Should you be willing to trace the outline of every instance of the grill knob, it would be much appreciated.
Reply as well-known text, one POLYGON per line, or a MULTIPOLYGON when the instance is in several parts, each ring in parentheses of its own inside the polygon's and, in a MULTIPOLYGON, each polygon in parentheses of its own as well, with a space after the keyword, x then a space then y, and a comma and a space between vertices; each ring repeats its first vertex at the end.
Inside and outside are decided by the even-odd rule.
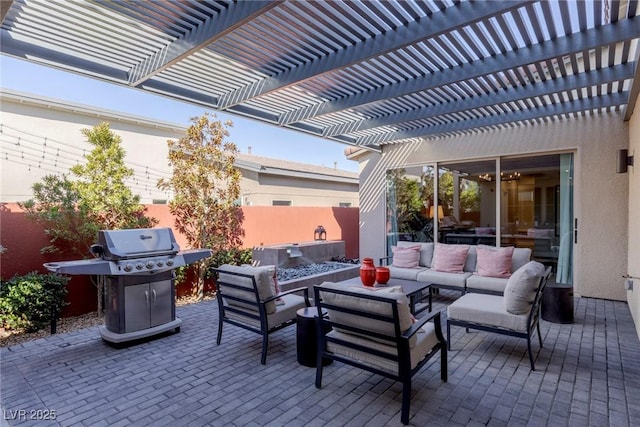
POLYGON ((156 265, 158 266, 156 267, 162 267, 164 265, 163 261, 157 261, 156 265))
POLYGON ((152 261, 148 261, 146 264, 147 269, 152 269, 154 267, 154 263, 152 261))
POLYGON ((139 262, 140 263, 136 263, 135 267, 137 270, 141 270, 145 267, 144 266, 143 264, 139 262))
POLYGON ((129 272, 133 270, 133 265, 129 263, 124 266, 124 271, 129 272))
POLYGON ((166 261, 166 265, 170 267, 171 266, 174 264, 174 261, 170 259, 166 261))

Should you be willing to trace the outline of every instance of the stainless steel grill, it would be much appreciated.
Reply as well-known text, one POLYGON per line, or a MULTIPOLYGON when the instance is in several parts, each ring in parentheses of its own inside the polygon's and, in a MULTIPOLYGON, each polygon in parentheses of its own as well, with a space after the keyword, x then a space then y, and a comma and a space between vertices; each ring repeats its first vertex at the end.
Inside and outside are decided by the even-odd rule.
POLYGON ((181 251, 170 228, 154 228, 150 229, 105 230, 98 232, 98 241, 90 250, 97 257, 93 259, 46 263, 44 267, 53 272, 74 275, 96 275, 103 276, 106 286, 105 326, 100 329, 102 338, 106 341, 115 344, 137 340, 173 330, 179 333, 181 322, 175 315, 175 269, 211 256, 212 252, 208 249, 194 249, 181 251))

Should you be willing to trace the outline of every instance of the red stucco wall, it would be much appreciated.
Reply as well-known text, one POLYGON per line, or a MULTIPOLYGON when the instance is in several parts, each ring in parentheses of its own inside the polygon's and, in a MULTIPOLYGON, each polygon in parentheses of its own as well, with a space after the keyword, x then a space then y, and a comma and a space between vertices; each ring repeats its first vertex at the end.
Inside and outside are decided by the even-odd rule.
MULTIPOLYGON (((301 242, 313 240, 313 232, 318 225, 323 225, 327 232, 327 240, 345 240, 346 258, 358 258, 359 233, 358 229, 359 213, 358 208, 249 206, 243 207, 245 236, 243 246, 249 248, 254 246, 301 242)), ((26 219, 21 209, 14 203, 0 204, 0 244, 8 250, 0 258, 0 276, 5 279, 35 271, 44 273, 48 271, 41 265, 46 262, 68 260, 70 256, 58 255, 54 256, 40 254, 40 248, 47 246, 48 240, 41 227, 26 219)), ((96 307, 96 291, 87 276, 72 276, 68 286, 69 294, 67 299, 70 303, 65 309, 62 316, 72 316, 94 311, 96 307)), ((158 227, 173 227, 173 218, 166 205, 147 205, 147 214, 158 219, 158 227)), ((183 236, 176 232, 175 237, 182 248, 187 248, 186 241, 183 236)))

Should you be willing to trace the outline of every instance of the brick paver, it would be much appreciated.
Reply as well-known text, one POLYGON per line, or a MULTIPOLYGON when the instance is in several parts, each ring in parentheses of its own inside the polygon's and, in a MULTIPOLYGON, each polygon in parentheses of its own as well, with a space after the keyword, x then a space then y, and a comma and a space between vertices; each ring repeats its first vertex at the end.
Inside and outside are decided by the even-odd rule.
MULTIPOLYGON (((183 323, 181 332, 117 350, 102 341, 97 328, 56 335, 1 350, 1 378, 2 426, 336 426, 400 426, 401 384, 336 362, 324 368, 323 387, 319 390, 314 387, 315 369, 301 366, 296 361, 295 326, 271 335, 266 367, 260 364, 260 336, 226 324, 221 345, 216 346, 217 302, 211 301, 176 308, 183 323), (55 420, 41 419, 55 413, 55 420)), ((410 424, 418 426, 640 426, 640 344, 626 303, 582 298, 575 298, 575 324, 563 325, 541 321, 544 345, 537 355, 535 372, 530 371, 525 340, 453 327, 448 383, 440 382, 438 356, 413 379, 410 424)), ((444 310, 454 296, 444 293, 435 299, 435 310, 444 310)))

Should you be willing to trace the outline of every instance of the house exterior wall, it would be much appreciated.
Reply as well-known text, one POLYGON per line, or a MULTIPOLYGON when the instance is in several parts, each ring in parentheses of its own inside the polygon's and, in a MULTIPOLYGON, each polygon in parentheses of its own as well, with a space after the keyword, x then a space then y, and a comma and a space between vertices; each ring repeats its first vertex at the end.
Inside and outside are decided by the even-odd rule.
POLYGON ((0 202, 14 202, 27 200, 32 197, 31 186, 49 174, 69 173, 69 168, 78 161, 82 161, 83 149, 88 152, 93 148, 82 134, 81 129, 90 128, 104 121, 109 122, 111 130, 122 138, 122 146, 126 152, 126 161, 128 166, 133 168, 138 182, 129 184, 135 194, 139 194, 143 203, 151 203, 153 199, 168 199, 167 194, 156 188, 157 178, 170 176, 171 171, 167 161, 168 148, 167 139, 177 139, 184 135, 184 128, 179 126, 154 122, 142 118, 122 116, 116 113, 110 114, 90 109, 82 109, 68 105, 61 105, 57 108, 55 103, 44 104, 40 101, 30 102, 18 102, 3 95, 1 121, 3 128, 3 153, 5 149, 4 143, 16 141, 8 135, 21 135, 21 149, 13 145, 10 152, 0 158, 1 175, 0 194, 0 202), (39 168, 40 159, 33 156, 46 156, 39 168), (26 155, 24 159, 20 158, 22 152, 26 155), (147 173, 147 166, 151 169, 151 173, 147 173))
POLYGON ((619 278, 627 271, 627 239, 629 181, 625 175, 616 173, 617 149, 626 148, 629 142, 629 127, 617 112, 556 122, 505 128, 500 130, 461 135, 422 142, 383 146, 383 154, 370 152, 361 157, 360 218, 360 253, 362 257, 379 257, 385 255, 385 174, 388 169, 412 165, 421 165, 433 162, 485 158, 508 155, 537 154, 565 151, 575 151, 574 215, 578 220, 578 242, 574 247, 574 291, 576 295, 617 300, 627 299, 619 278))
POLYGON ((628 274, 634 277, 634 285, 633 290, 626 292, 627 299, 635 324, 638 335, 640 338, 640 219, 640 115, 639 106, 636 105, 635 111, 629 123, 629 154, 634 156, 634 166, 628 168, 627 178, 629 183, 628 235, 627 237, 628 245, 628 255, 627 259, 628 267, 628 274))
MULTIPOLYGON (((171 198, 171 194, 155 188, 159 178, 170 178, 172 170, 168 163, 168 140, 177 140, 185 135, 186 126, 152 120, 55 100, 47 100, 22 94, 0 93, 1 109, 0 124, 3 129, 0 162, 0 202, 15 202, 24 201, 32 197, 31 186, 49 174, 69 173, 70 166, 85 160, 81 157, 93 148, 82 134, 81 129, 90 128, 104 121, 108 122, 111 128, 122 140, 122 146, 126 152, 125 164, 134 169, 134 178, 126 182, 135 194, 140 195, 142 204, 161 203, 171 198), (20 145, 15 144, 20 136, 20 145)), ((351 207, 358 207, 358 180, 356 176, 344 178, 344 171, 332 177, 330 168, 326 173, 316 173, 312 165, 298 165, 306 168, 306 172, 297 173, 286 168, 292 163, 283 161, 284 166, 275 173, 265 173, 257 163, 250 168, 242 167, 241 162, 236 163, 242 174, 241 189, 243 205, 258 206, 271 206, 274 200, 290 200, 292 206, 313 206, 338 207, 342 203, 350 203, 351 207)))
POLYGON ((291 201, 291 206, 314 206, 339 207, 343 203, 347 203, 351 207, 358 207, 358 182, 331 182, 320 179, 306 178, 291 176, 280 176, 261 174, 251 171, 243 171, 243 176, 241 184, 242 190, 242 204, 250 206, 272 206, 274 200, 291 201))

